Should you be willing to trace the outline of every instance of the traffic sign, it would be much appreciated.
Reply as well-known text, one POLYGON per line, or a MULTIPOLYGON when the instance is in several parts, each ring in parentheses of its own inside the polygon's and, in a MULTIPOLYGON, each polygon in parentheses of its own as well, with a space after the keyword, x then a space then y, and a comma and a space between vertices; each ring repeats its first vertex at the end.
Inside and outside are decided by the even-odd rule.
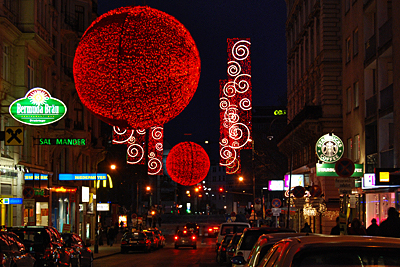
POLYGON ((33 188, 28 186, 24 186, 26 187, 23 190, 23 195, 25 199, 29 199, 34 197, 35 193, 33 188))
POLYGON ((5 140, 5 145, 12 146, 23 146, 24 144, 24 127, 20 126, 6 126, 5 129, 5 137, 4 142, 5 140))
POLYGON ((339 160, 338 160, 335 165, 335 172, 341 177, 349 177, 353 174, 355 170, 355 166, 353 161, 347 158, 343 158, 339 160))
POLYGON ((281 203, 282 204, 280 199, 276 198, 272 200, 271 205, 273 208, 277 208, 281 207, 281 203))

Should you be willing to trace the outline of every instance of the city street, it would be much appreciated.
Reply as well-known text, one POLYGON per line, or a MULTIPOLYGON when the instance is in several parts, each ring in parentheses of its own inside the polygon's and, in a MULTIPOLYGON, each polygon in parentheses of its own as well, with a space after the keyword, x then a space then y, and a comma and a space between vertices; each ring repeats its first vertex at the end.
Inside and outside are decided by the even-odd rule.
MULTIPOLYGON (((177 267, 189 266, 200 267, 207 267, 220 266, 215 260, 216 255, 214 248, 215 242, 215 238, 205 238, 204 240, 200 237, 198 242, 197 249, 187 248, 174 249, 172 238, 172 236, 167 235, 167 245, 163 248, 149 253, 137 252, 130 252, 127 254, 117 254, 95 259, 94 264, 95 267, 108 266, 110 267, 115 266, 133 266, 131 267, 140 266, 161 266, 166 267, 170 266, 177 267)), ((118 248, 119 244, 117 244, 118 248)))

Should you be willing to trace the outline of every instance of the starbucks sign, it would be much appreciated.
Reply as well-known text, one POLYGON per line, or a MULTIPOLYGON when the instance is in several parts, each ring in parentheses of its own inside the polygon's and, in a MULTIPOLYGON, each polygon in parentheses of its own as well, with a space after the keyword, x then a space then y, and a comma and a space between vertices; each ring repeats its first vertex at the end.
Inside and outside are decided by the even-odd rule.
POLYGON ((61 101, 55 98, 51 97, 50 93, 46 90, 42 88, 37 87, 32 89, 27 92, 24 98, 18 99, 11 104, 9 108, 9 112, 14 119, 22 123, 35 126, 51 124, 61 119, 67 113, 67 108, 65 104, 61 101))
POLYGON ((344 148, 342 140, 337 136, 331 133, 332 134, 327 134, 323 136, 317 141, 316 146, 316 152, 319 159, 324 162, 328 163, 332 163, 337 161, 342 157, 344 152, 344 148))

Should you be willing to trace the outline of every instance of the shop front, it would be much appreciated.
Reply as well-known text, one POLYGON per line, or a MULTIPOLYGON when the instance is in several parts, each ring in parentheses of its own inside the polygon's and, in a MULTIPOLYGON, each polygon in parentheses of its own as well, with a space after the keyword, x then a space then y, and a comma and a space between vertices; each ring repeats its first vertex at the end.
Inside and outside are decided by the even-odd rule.
POLYGON ((77 193, 76 195, 77 188, 72 188, 56 187, 51 189, 52 193, 52 212, 51 216, 52 226, 56 228, 60 232, 75 232, 77 228, 76 223, 76 211, 79 206, 77 202, 77 193))
POLYGON ((37 173, 25 173, 24 175, 25 185, 23 191, 24 200, 23 202, 24 206, 23 221, 23 225, 49 226, 49 209, 50 191, 48 187, 49 174, 37 173))

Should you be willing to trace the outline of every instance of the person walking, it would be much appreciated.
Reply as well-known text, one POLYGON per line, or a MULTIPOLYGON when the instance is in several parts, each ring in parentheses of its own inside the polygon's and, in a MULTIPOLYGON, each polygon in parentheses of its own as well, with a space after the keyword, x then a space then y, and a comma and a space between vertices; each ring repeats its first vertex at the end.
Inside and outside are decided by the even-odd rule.
POLYGON ((367 235, 372 236, 377 236, 379 233, 379 225, 378 227, 377 222, 375 218, 374 217, 371 221, 371 225, 368 227, 366 231, 367 231, 367 235))
POLYGON ((336 220, 336 224, 331 230, 330 235, 340 235, 340 228, 339 217, 337 217, 336 220))
POLYGON ((399 215, 397 211, 394 207, 390 207, 388 210, 388 215, 387 219, 380 223, 379 228, 378 235, 386 237, 393 237, 400 238, 400 222, 399 215))
POLYGON ((362 227, 362 225, 359 219, 354 217, 351 223, 351 227, 348 228, 348 234, 351 235, 367 235, 367 233, 364 227, 362 227))
POLYGON ((304 225, 304 226, 301 230, 302 233, 311 233, 312 231, 308 223, 306 222, 304 225))

